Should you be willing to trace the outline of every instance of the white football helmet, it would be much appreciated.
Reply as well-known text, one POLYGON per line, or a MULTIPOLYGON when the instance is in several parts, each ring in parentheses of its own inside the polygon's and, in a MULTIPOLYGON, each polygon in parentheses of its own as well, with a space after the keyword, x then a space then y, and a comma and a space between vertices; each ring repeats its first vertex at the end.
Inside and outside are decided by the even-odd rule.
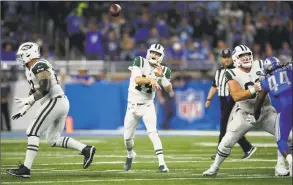
POLYGON ((152 64, 156 65, 160 65, 163 60, 164 56, 164 49, 162 45, 158 44, 152 44, 148 50, 147 52, 146 59, 152 64), (159 57, 157 56, 153 53, 151 53, 152 51, 161 54, 159 57))
POLYGON ((235 47, 233 52, 232 53, 232 58, 233 62, 236 67, 251 68, 253 60, 253 54, 252 52, 247 46, 243 45, 239 45, 235 47), (249 56, 242 56, 245 54, 249 54, 249 56))
POLYGON ((40 58, 40 49, 38 45, 36 43, 32 42, 26 42, 20 45, 16 54, 17 54, 17 62, 18 62, 24 65, 29 62, 33 59, 38 58, 40 58))

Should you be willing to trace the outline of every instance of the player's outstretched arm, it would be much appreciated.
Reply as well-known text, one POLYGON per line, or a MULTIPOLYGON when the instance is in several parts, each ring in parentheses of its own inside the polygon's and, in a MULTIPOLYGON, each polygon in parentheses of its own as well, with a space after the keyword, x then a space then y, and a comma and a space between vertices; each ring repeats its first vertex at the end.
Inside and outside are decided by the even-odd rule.
POLYGON ((263 89, 258 95, 254 106, 254 116, 256 120, 258 120, 260 116, 261 112, 261 108, 264 102, 267 95, 267 91, 266 93, 263 89))

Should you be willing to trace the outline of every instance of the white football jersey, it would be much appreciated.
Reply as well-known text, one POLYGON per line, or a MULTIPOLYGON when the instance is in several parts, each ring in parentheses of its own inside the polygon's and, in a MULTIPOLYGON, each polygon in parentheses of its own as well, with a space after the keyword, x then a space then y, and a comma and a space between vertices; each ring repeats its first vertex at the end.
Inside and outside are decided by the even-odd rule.
POLYGON ((55 97, 59 95, 63 95, 64 93, 64 92, 60 85, 56 74, 51 64, 47 61, 43 59, 40 59, 40 60, 34 63, 29 70, 26 66, 25 71, 26 77, 33 91, 36 89, 40 88, 39 83, 37 80, 36 75, 41 72, 45 70, 49 71, 51 73, 50 86, 50 90, 48 94, 44 97, 43 96, 42 101, 55 97))
MULTIPOLYGON (((144 103, 150 100, 153 100, 155 96, 156 91, 152 91, 152 85, 148 84, 142 85, 137 85, 135 81, 135 77, 139 75, 140 76, 148 78, 151 78, 156 79, 160 84, 160 81, 161 77, 157 77, 154 72, 155 68, 151 66, 147 59, 146 59, 142 57, 136 57, 132 64, 129 68, 130 71, 131 69, 131 75, 130 82, 128 90, 128 101, 139 103, 144 103)), ((168 67, 162 66, 163 73, 165 77, 169 80, 170 80, 171 75, 171 71, 168 67)))
MULTIPOLYGON (((259 81, 259 77, 257 74, 258 71, 260 71, 262 65, 262 61, 258 60, 253 62, 250 72, 247 73, 243 71, 238 68, 230 69, 226 70, 226 76, 227 80, 235 80, 240 84, 241 88, 247 90, 250 86, 254 86, 255 82, 259 81)), ((255 102, 256 100, 257 94, 253 95, 249 98, 248 99, 236 102, 236 105, 241 109, 248 113, 253 114, 255 102)), ((271 101, 269 96, 267 96, 263 105, 262 109, 266 109, 270 107, 271 105, 271 101)))

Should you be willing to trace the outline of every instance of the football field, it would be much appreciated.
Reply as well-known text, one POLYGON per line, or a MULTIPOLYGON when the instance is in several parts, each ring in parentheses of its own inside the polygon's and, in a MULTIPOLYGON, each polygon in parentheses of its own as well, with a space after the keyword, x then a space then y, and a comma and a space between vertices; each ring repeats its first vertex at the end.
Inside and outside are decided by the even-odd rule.
POLYGON ((9 176, 5 173, 7 168, 16 167, 19 161, 23 164, 26 148, 26 138, 10 139, 1 139, 1 184, 46 185, 76 184, 87 185, 119 185, 123 184, 132 185, 142 185, 146 184, 161 185, 184 185, 188 184, 209 185, 285 185, 293 184, 290 177, 284 177, 280 178, 274 176, 274 167, 276 164, 276 145, 272 136, 249 136, 248 138, 258 149, 254 155, 249 159, 244 161, 240 159, 243 154, 240 147, 237 144, 233 149, 231 155, 224 163, 221 168, 217 177, 213 178, 202 177, 202 174, 212 163, 210 156, 216 152, 216 143, 218 138, 215 136, 165 136, 161 137, 164 149, 165 159, 170 172, 162 174, 157 172, 158 165, 156 156, 149 138, 145 136, 139 136, 135 138, 135 149, 137 156, 135 160, 131 171, 127 172, 123 172, 123 166, 125 159, 126 152, 124 148, 123 137, 115 136, 107 137, 87 137, 77 138, 81 141, 96 146, 97 150, 94 160, 91 166, 87 169, 82 169, 83 156, 71 149, 53 148, 49 147, 45 142, 45 138, 42 137, 38 155, 33 166, 32 175, 31 179, 25 179, 9 176))

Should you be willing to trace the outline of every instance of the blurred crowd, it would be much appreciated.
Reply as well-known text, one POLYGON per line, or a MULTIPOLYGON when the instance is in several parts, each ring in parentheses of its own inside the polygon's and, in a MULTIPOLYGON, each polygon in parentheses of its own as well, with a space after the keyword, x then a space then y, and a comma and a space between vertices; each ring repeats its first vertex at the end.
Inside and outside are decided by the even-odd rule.
POLYGON ((2 41, 1 60, 15 60, 15 52, 20 42, 31 41, 37 42, 41 47, 44 57, 49 60, 66 59, 76 60, 84 57, 88 60, 128 61, 139 55, 145 56, 149 46, 154 43, 161 43, 166 49, 166 60, 170 66, 186 66, 190 63, 198 62, 206 62, 212 64, 220 64, 220 51, 227 47, 232 48, 240 44, 247 45, 253 51, 255 59, 263 58, 267 56, 292 56, 292 2, 279 2, 275 1, 261 2, 169 2, 118 2, 122 8, 120 17, 111 17, 108 12, 111 2, 22 2, 6 1, 1 3, 2 17, 1 33, 2 41), (69 53, 66 53, 66 37, 69 42, 69 53))

